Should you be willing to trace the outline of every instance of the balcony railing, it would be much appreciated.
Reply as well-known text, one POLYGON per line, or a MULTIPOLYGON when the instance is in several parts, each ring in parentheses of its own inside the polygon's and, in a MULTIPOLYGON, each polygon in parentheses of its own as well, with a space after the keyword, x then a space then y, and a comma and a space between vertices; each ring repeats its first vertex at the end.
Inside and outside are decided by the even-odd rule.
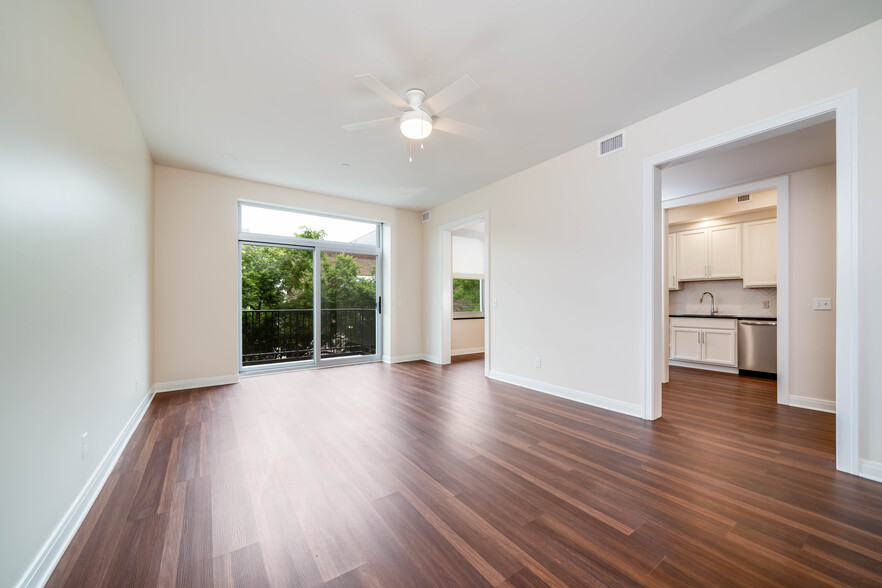
MULTIPOLYGON (((247 366, 306 360, 312 360, 314 356, 314 322, 312 309, 283 309, 279 310, 242 310, 242 365, 247 366)), ((321 309, 321 358, 376 354, 376 309, 372 308, 321 309)))

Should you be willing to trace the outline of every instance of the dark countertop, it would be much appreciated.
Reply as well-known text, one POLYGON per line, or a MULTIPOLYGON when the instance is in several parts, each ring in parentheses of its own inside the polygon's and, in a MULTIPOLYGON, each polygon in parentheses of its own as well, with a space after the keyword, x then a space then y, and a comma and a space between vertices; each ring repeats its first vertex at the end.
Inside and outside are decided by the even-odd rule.
POLYGON ((712 316, 707 314, 670 314, 668 318, 711 318, 728 319, 751 320, 777 321, 777 317, 758 317, 734 315, 723 315, 717 314, 712 316))

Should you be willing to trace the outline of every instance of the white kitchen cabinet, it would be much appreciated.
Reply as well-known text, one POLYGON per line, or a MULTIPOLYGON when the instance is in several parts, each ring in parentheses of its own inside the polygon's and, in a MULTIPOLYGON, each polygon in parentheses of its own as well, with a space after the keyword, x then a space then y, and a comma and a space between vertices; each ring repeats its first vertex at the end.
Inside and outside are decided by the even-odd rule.
POLYGON ((670 359, 694 363, 702 363, 733 367, 737 367, 737 320, 733 319, 697 318, 670 317, 671 331, 671 348, 670 359))
POLYGON ((711 363, 723 365, 736 366, 737 362, 736 349, 736 330, 710 329, 706 329, 702 331, 702 357, 701 361, 711 363))
POLYGON ((678 278, 677 257, 677 235, 672 233, 667 235, 667 282, 669 290, 679 290, 680 288, 678 278))
POLYGON ((743 288, 777 287, 777 224, 776 219, 765 220, 745 223, 743 230, 744 234, 743 261, 743 288))
POLYGON ((741 278, 741 224, 724 226, 708 228, 708 241, 709 245, 708 252, 708 278, 741 278))
POLYGON ((706 229, 678 232, 678 261, 677 268, 679 280, 698 280, 707 279, 707 263, 708 235, 706 229))
POLYGON ((678 232, 678 280, 696 280, 741 278, 741 224, 736 224, 678 232))
POLYGON ((702 361, 701 329, 686 327, 671 327, 671 358, 687 361, 702 361))

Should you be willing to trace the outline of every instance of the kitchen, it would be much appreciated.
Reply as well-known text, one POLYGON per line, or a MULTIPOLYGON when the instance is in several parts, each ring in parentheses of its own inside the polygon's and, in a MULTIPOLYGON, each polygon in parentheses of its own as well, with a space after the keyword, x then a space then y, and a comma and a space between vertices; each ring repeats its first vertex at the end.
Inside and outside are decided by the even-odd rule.
POLYGON ((777 378, 777 190, 743 194, 717 201, 669 209, 668 214, 667 259, 667 281, 669 293, 669 365, 722 372, 771 378, 777 378))

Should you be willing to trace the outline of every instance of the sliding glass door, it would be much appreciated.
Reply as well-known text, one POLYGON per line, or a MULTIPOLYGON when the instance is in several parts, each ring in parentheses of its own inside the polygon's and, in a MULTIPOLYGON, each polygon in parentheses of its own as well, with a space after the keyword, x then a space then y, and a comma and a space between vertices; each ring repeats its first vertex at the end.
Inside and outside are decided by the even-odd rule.
POLYGON ((314 250, 310 249, 243 243, 240 248, 241 254, 242 287, 241 346, 241 367, 248 367, 286 363, 314 364, 315 355, 314 334, 314 250))
POLYGON ((314 215, 264 206, 240 203, 240 268, 241 272, 240 371, 244 372, 379 360, 380 355, 382 301, 378 291, 381 263, 381 224, 314 215))

